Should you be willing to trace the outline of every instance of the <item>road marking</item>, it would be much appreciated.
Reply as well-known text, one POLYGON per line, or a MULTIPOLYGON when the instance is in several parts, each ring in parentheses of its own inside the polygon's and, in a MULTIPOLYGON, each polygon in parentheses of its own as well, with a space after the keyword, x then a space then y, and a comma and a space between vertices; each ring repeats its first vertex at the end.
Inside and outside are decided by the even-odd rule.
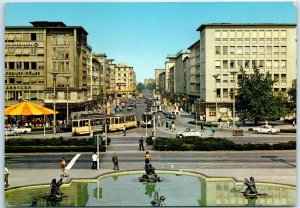
POLYGON ((82 155, 80 154, 76 154, 69 163, 65 169, 68 170, 70 170, 75 163, 77 159, 82 155))

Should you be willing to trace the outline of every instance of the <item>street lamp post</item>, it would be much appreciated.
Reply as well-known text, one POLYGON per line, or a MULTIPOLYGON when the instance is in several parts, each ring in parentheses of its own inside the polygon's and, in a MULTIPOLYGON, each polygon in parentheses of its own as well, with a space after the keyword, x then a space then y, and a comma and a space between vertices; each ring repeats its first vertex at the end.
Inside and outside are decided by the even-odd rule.
POLYGON ((216 93, 215 97, 216 101, 216 121, 217 119, 217 78, 218 78, 220 74, 214 74, 213 76, 215 79, 215 87, 216 93))
POLYGON ((71 79, 71 75, 67 74, 63 76, 66 78, 67 82, 67 126, 69 123, 69 104, 68 106, 69 102, 68 104, 69 98, 68 100, 69 94, 68 90, 69 88, 69 82, 68 81, 70 77, 71 79))
POLYGON ((53 76, 53 94, 54 92, 53 101, 53 107, 54 113, 53 117, 54 121, 53 129, 53 133, 56 134, 56 102, 55 104, 56 98, 56 90, 55 92, 56 86, 56 76, 60 73, 56 72, 50 72, 53 76))
POLYGON ((235 89, 236 81, 235 76, 237 73, 237 71, 231 71, 230 74, 233 75, 233 135, 235 135, 235 116, 236 118, 235 113, 235 89))

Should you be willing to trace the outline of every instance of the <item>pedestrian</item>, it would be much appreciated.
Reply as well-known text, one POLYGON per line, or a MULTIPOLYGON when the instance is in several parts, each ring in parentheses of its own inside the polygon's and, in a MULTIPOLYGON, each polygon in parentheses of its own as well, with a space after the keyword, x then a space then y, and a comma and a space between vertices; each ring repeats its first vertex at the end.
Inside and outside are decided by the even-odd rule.
POLYGON ((114 153, 112 157, 112 161, 114 166, 114 170, 117 170, 115 169, 119 170, 118 161, 118 157, 116 153, 114 153))
POLYGON ((95 151, 94 154, 92 156, 92 169, 97 169, 97 163, 98 157, 95 151))
POLYGON ((175 124, 173 122, 171 126, 172 132, 176 131, 175 130, 175 124))
POLYGON ((214 136, 215 130, 214 126, 212 126, 211 129, 211 136, 214 136))
POLYGON ((201 131, 202 133, 204 129, 204 127, 203 122, 200 123, 201 131))
POLYGON ((227 120, 227 128, 231 127, 230 126, 230 122, 231 121, 227 120))
POLYGON ((165 121, 164 117, 161 122, 161 127, 163 127, 165 121))
POLYGON ((147 150, 146 152, 145 157, 145 165, 148 165, 149 164, 151 159, 150 154, 147 150))
POLYGON ((295 127, 295 118, 293 121, 293 127, 295 127))
POLYGON ((140 127, 140 121, 138 119, 137 124, 137 126, 140 127))
POLYGON ((62 159, 60 163, 61 173, 61 177, 67 177, 68 176, 67 172, 65 168, 66 167, 66 163, 64 157, 62 157, 62 159))
POLYGON ((144 152, 144 140, 142 136, 139 140, 139 151, 141 151, 141 148, 144 152))
POLYGON ((123 131, 123 136, 126 136, 126 126, 124 124, 123 131))
POLYGON ((4 174, 5 178, 4 176, 5 187, 6 189, 9 185, 8 180, 9 172, 7 167, 5 165, 4 174))

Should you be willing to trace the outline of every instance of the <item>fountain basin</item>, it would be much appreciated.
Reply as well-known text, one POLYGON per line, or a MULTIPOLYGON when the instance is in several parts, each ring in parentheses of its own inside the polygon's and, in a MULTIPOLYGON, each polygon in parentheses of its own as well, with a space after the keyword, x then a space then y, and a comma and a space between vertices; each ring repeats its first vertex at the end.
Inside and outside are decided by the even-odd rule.
MULTIPOLYGON (((246 199, 241 192, 244 191, 246 186, 242 182, 238 182, 231 178, 210 178, 200 174, 196 173, 181 171, 179 175, 177 171, 161 171, 157 170, 156 172, 164 181, 153 183, 143 183, 139 182, 139 178, 145 171, 132 171, 116 172, 103 175, 96 179, 74 179, 68 184, 63 184, 60 189, 67 197, 62 200, 59 206, 70 206, 74 207, 78 206, 82 207, 87 206, 151 206, 150 202, 153 200, 154 194, 156 192, 165 197, 165 204, 168 206, 260 206, 296 206, 296 187, 288 185, 265 183, 256 183, 257 190, 261 193, 267 193, 268 197, 259 197, 254 200, 246 199)), ((5 191, 5 206, 31 206, 34 198, 37 206, 47 206, 45 200, 40 198, 41 195, 49 192, 50 181, 48 185, 32 186, 23 187, 12 189, 5 191)))

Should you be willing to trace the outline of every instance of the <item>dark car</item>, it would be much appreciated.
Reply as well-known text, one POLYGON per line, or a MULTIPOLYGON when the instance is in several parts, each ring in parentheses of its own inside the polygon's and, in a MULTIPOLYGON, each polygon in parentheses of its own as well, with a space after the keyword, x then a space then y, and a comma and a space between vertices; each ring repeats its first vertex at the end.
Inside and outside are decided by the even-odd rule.
POLYGON ((175 113, 167 113, 166 116, 166 118, 172 119, 176 119, 175 113))

